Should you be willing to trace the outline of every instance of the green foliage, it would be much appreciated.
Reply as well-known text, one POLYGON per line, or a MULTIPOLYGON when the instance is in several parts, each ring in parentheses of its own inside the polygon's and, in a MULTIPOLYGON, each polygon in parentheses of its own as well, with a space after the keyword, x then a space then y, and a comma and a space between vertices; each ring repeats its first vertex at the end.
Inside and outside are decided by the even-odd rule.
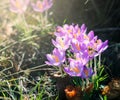
MULTIPOLYGON (((31 100, 52 100, 53 97, 57 100, 58 97, 55 95, 58 93, 54 93, 54 87, 55 87, 52 82, 52 79, 49 79, 48 76, 44 75, 44 74, 46 70, 51 71, 55 69, 46 68, 48 67, 42 62, 46 60, 45 59, 44 57, 47 51, 42 51, 46 49, 44 48, 49 45, 49 40, 46 40, 51 37, 51 33, 53 32, 54 28, 54 23, 50 22, 50 19, 48 19, 47 12, 45 14, 41 14, 33 12, 29 9, 23 14, 15 14, 11 12, 7 9, 7 10, 1 7, 0 11, 6 11, 5 13, 0 15, 0 18, 2 18, 2 20, 0 20, 0 27, 1 25, 0 32, 0 99, 7 100, 26 100, 24 99, 31 100), (39 76, 39 80, 34 79, 39 76), (38 75, 41 71, 43 73, 39 75, 38 75), (31 73, 34 74, 38 74, 36 75, 31 75, 31 73), (9 17, 5 16, 9 15, 9 17)), ((1 5, 5 4, 8 9, 9 6, 9 2, 7 1, 2 1, 0 4, 1 5)))
POLYGON ((104 66, 101 66, 99 70, 97 75, 94 80, 94 89, 97 90, 100 88, 100 83, 107 79, 108 78, 108 74, 103 75, 104 70, 104 66))

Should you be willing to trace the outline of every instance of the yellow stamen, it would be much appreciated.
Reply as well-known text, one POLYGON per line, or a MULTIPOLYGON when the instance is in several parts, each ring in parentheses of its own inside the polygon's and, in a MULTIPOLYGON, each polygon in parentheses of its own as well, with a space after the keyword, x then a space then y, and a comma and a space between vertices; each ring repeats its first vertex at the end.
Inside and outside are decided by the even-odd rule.
POLYGON ((88 39, 90 38, 86 35, 84 35, 84 39, 90 40, 88 39))
POLYGON ((78 43, 76 44, 75 45, 78 51, 79 50, 80 52, 80 47, 78 43))
POLYGON ((70 70, 75 72, 78 73, 81 71, 76 67, 72 68, 70 70))
POLYGON ((59 62, 59 58, 56 56, 54 55, 52 56, 56 62, 59 62))
POLYGON ((88 70, 86 69, 85 68, 84 72, 87 77, 89 74, 88 70))
POLYGON ((69 33, 71 33, 73 31, 69 29, 68 32, 69 33))
POLYGON ((89 46, 88 47, 88 52, 90 56, 92 54, 96 51, 94 49, 89 46))
POLYGON ((101 40, 97 40, 96 43, 96 44, 100 44, 101 42, 101 40))
POLYGON ((61 47, 64 48, 64 43, 62 39, 61 38, 59 39, 61 47))
POLYGON ((79 36, 81 33, 79 28, 78 33, 79 36))
POLYGON ((38 8, 42 9, 43 7, 43 6, 40 2, 38 5, 38 8))
POLYGON ((77 34, 73 34, 73 36, 76 40, 77 37, 77 34))
POLYGON ((19 0, 16 0, 15 3, 15 4, 17 8, 21 8, 21 3, 20 5, 19 0))

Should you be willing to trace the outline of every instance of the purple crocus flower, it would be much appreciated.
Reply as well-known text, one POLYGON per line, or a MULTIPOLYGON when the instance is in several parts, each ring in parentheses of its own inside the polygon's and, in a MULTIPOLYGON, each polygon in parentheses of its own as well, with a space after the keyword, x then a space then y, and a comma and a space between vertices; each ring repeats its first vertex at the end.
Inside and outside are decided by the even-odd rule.
POLYGON ((33 10, 37 12, 41 12, 41 13, 47 10, 52 7, 53 3, 52 0, 42 0, 44 1, 37 0, 36 3, 32 3, 33 10))
POLYGON ((82 33, 80 28, 78 24, 76 25, 73 24, 74 30, 73 28, 72 36, 72 40, 76 40, 82 33))
POLYGON ((95 56, 97 52, 94 48, 93 46, 95 45, 93 43, 89 43, 87 46, 87 49, 86 50, 88 54, 90 59, 93 59, 95 56))
POLYGON ((94 57, 99 55, 100 54, 105 50, 107 49, 108 45, 108 40, 107 40, 104 42, 103 43, 101 39, 97 39, 97 38, 93 40, 92 40, 89 45, 88 47, 88 51, 90 55, 91 53, 93 57, 94 55, 94 57))
POLYGON ((47 54, 46 56, 48 60, 48 61, 45 62, 46 64, 54 66, 59 66, 64 63, 65 59, 65 52, 60 50, 56 48, 53 50, 53 54, 47 54))
POLYGON ((90 31, 87 36, 88 36, 90 42, 93 38, 94 40, 94 31, 90 31))
POLYGON ((63 27, 59 26, 57 26, 56 31, 55 33, 54 31, 54 35, 58 37, 64 37, 65 35, 65 31, 64 33, 63 27))
POLYGON ((82 34, 83 32, 85 34, 87 30, 87 28, 85 24, 82 24, 80 28, 82 34))
POLYGON ((55 40, 52 40, 53 45, 57 48, 64 51, 68 49, 70 44, 70 39, 67 37, 61 38, 63 37, 57 37, 55 42, 55 40))
POLYGON ((43 2, 39 0, 35 2, 37 3, 36 4, 34 3, 31 4, 33 8, 34 11, 39 12, 44 12, 45 11, 45 7, 43 6, 45 6, 44 2, 43 2))
POLYGON ((83 65, 79 62, 75 61, 71 61, 70 64, 70 66, 64 68, 64 71, 71 76, 81 76, 83 69, 83 65))
POLYGON ((91 77, 94 73, 92 69, 93 68, 88 68, 85 66, 84 65, 83 70, 81 76, 81 78, 87 78, 91 77))
POLYGON ((66 24, 62 27, 61 26, 57 27, 57 32, 55 32, 55 35, 58 37, 59 36, 63 37, 66 36, 70 38, 74 37, 73 36, 72 34, 74 29, 74 27, 75 26, 66 24))
POLYGON ((84 24, 83 24, 80 28, 78 24, 76 25, 72 24, 72 25, 65 24, 65 25, 62 26, 64 27, 58 26, 57 28, 57 32, 56 30, 55 34, 58 38, 58 36, 62 37, 66 36, 70 38, 71 40, 76 39, 83 34, 85 34, 87 29, 84 24))
POLYGON ((81 65, 86 65, 90 59, 89 60, 89 56, 88 53, 84 51, 85 52, 79 53, 75 53, 75 60, 81 63, 83 64, 81 65))
POLYGON ((86 48, 85 44, 84 44, 78 40, 72 39, 71 44, 71 48, 72 52, 76 53, 83 52, 84 52, 84 51, 86 48))
POLYGON ((82 34, 77 37, 77 40, 82 43, 86 45, 86 46, 93 40, 95 40, 93 39, 97 37, 95 35, 94 37, 94 32, 92 31, 91 30, 88 34, 87 36, 87 34, 83 32, 82 34))
POLYGON ((98 52, 96 55, 96 56, 100 54, 108 48, 108 41, 107 39, 104 43, 103 41, 101 47, 99 47, 98 52))
POLYGON ((86 32, 86 28, 84 27, 83 29, 82 25, 80 28, 78 24, 74 25, 74 24, 70 25, 65 25, 63 28, 68 37, 72 39, 70 40, 75 40, 85 32, 86 32))
POLYGON ((51 0, 44 0, 45 8, 45 10, 47 10, 51 8, 53 4, 53 1, 51 0))
POLYGON ((27 8, 30 1, 28 0, 10 0, 10 11, 12 11, 12 12, 21 14, 25 12, 27 8))

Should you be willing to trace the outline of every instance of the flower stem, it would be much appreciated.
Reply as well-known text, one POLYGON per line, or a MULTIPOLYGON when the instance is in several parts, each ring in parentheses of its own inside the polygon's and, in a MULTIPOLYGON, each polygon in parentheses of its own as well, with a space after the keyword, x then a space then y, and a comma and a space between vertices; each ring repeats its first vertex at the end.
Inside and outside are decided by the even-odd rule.
POLYGON ((26 28, 27 33, 29 29, 28 30, 28 25, 25 18, 24 14, 22 14, 22 18, 26 28))
POLYGON ((62 78, 64 76, 63 73, 62 66, 60 66, 59 68, 62 78))
POLYGON ((98 68, 100 68, 101 64, 101 55, 100 53, 99 58, 98 68))
POLYGON ((96 61, 96 56, 94 59, 94 67, 95 77, 97 74, 97 68, 96 68, 97 66, 96 61))
POLYGON ((90 67, 92 67, 92 63, 93 63, 91 59, 90 61, 90 67))
POLYGON ((103 100, 107 100, 107 96, 105 95, 103 98, 103 100))
POLYGON ((89 84, 90 83, 88 77, 86 80, 86 88, 89 84))

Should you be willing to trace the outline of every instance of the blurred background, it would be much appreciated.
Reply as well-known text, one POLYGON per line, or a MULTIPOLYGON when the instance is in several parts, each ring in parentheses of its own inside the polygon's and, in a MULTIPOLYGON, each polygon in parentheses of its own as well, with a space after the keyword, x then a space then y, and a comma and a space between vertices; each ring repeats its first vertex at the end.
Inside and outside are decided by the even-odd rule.
POLYGON ((103 28, 114 27, 118 27, 120 24, 120 12, 119 14, 120 8, 120 1, 118 0, 103 0, 105 1, 97 0, 54 0, 54 3, 52 11, 53 11, 53 17, 56 23, 63 24, 64 19, 65 20, 69 23, 80 23, 78 24, 86 23, 86 25, 90 28, 98 28, 105 27, 103 28))

